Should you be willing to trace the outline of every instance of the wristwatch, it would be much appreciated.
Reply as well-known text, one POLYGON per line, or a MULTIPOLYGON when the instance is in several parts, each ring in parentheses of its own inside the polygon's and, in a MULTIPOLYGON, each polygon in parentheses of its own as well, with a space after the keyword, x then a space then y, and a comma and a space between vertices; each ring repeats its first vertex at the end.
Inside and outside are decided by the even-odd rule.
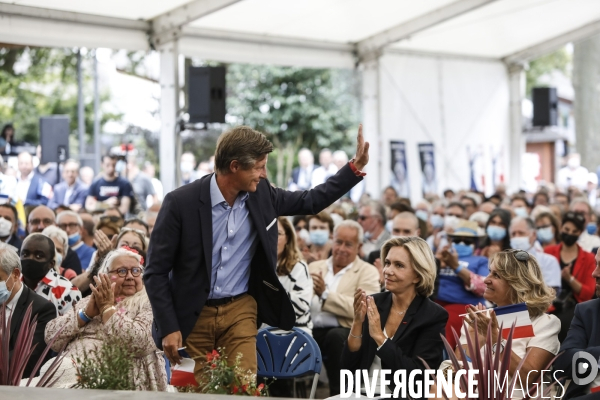
MULTIPOLYGON (((503 352, 505 347, 506 342, 503 338, 499 343, 500 347, 500 352, 503 352)), ((494 343, 492 346, 492 350, 491 348, 493 354, 496 354, 497 347, 498 343, 494 343)))

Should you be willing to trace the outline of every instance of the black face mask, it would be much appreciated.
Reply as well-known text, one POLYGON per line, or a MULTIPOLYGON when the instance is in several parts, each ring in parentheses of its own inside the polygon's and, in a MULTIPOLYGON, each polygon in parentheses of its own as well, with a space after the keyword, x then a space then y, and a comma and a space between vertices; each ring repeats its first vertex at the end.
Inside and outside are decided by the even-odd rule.
POLYGON ((49 261, 42 262, 30 259, 21 259, 22 272, 24 277, 34 282, 39 282, 44 278, 48 271, 48 267, 49 261))
POLYGON ((575 235, 568 234, 563 232, 562 231, 560 236, 563 243, 568 246, 571 246, 575 244, 579 238, 579 236, 575 235))

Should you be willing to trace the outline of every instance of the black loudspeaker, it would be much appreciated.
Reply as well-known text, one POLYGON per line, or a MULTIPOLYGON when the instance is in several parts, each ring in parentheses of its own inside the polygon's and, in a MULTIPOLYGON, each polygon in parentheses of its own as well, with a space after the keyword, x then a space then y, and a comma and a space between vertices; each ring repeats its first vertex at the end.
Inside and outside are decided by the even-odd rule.
POLYGON ((533 110, 533 126, 553 126, 557 125, 558 119, 558 100, 556 88, 532 88, 533 110))
POLYGON ((226 98, 225 67, 189 67, 188 75, 189 79, 188 86, 188 112, 190 117, 189 122, 196 123, 202 123, 225 122, 226 106, 225 102, 226 98))
POLYGON ((62 115, 40 117, 40 134, 41 156, 41 163, 44 164, 51 162, 65 162, 69 157, 69 128, 70 120, 68 116, 62 115))

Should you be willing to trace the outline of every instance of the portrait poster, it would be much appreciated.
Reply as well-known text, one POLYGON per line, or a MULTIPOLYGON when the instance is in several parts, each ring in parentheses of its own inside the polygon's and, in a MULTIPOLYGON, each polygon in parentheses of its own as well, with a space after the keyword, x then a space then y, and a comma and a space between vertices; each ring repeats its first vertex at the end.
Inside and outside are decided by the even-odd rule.
POLYGON ((408 198, 410 197, 409 183, 408 176, 406 154, 406 146, 404 141, 390 141, 391 155, 391 176, 390 185, 395 189, 398 194, 398 196, 408 198))
POLYGON ((420 161, 422 176, 422 192, 423 196, 434 194, 438 193, 435 163, 435 152, 433 143, 423 143, 418 145, 418 149, 420 157, 420 161))

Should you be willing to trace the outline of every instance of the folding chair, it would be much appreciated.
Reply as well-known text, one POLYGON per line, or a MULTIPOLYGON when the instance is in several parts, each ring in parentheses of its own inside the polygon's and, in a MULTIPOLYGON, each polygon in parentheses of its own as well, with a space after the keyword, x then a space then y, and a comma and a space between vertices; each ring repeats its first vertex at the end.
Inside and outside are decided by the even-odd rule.
POLYGON ((285 379, 302 377, 314 373, 312 386, 309 399, 314 399, 322 363, 321 353, 317 344, 313 338, 301 329, 295 328, 291 331, 282 331, 278 328, 270 327, 259 330, 257 337, 257 361, 258 367, 257 376, 264 378, 270 378, 285 379))

